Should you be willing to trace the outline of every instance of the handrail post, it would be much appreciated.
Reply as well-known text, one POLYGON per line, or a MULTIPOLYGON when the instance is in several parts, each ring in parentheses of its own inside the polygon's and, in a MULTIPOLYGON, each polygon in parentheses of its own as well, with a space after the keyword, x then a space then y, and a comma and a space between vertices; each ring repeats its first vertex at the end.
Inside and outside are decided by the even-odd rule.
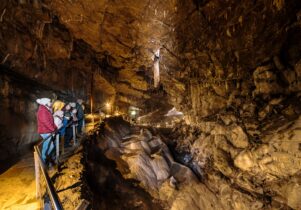
POLYGON ((75 124, 72 125, 73 129, 73 134, 74 146, 77 144, 76 139, 76 131, 75 127, 76 129, 75 124))
POLYGON ((34 151, 34 159, 35 169, 35 173, 36 189, 36 197, 38 200, 41 196, 40 183, 40 170, 38 156, 36 155, 38 155, 36 151, 34 151))
POLYGON ((82 125, 82 133, 85 133, 86 129, 85 128, 85 117, 81 120, 83 120, 82 125))
POLYGON ((60 136, 58 132, 56 135, 56 162, 58 165, 59 161, 59 142, 60 136))
POLYGON ((63 136, 62 135, 60 143, 61 145, 61 152, 62 156, 64 154, 64 150, 65 144, 64 146, 65 142, 65 137, 63 136))

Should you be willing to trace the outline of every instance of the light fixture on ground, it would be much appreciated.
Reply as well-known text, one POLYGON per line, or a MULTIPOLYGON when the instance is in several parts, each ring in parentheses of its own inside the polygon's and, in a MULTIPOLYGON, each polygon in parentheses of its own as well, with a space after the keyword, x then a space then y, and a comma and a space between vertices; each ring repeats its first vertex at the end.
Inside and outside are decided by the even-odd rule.
POLYGON ((106 102, 108 103, 105 103, 105 106, 107 110, 107 113, 110 114, 111 112, 111 107, 112 107, 110 102, 106 102))

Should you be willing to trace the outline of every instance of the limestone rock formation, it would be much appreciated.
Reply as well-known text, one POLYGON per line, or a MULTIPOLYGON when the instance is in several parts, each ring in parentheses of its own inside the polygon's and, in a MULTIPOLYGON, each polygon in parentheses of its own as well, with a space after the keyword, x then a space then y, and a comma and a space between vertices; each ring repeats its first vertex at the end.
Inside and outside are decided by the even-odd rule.
POLYGON ((106 120, 104 126, 98 131, 105 134, 101 137, 97 137, 97 141, 103 144, 99 144, 101 151, 106 151, 105 155, 116 162, 118 169, 126 179, 135 179, 139 181, 141 186, 149 192, 154 197, 165 203, 167 209, 201 209, 199 208, 209 209, 222 208, 218 199, 204 184, 200 183, 192 171, 187 167, 174 161, 174 160, 168 148, 159 136, 151 135, 151 132, 143 127, 139 132, 138 127, 131 127, 120 118, 106 120))
POLYGON ((126 125, 114 128, 107 126, 104 130, 105 141, 96 142, 99 148, 107 148, 106 157, 117 162, 118 170, 132 178, 138 179, 152 195, 165 201, 171 209, 221 209, 300 209, 299 193, 300 177, 299 136, 301 89, 301 2, 297 0, 222 1, 218 0, 168 0, 164 1, 128 0, 113 1, 103 0, 51 0, 17 1, 3 0, 0 4, 0 62, 1 66, 0 89, 0 107, 3 111, 4 121, 0 122, 1 151, 0 160, 6 159, 32 143, 36 139, 34 115, 36 106, 33 102, 35 98, 55 93, 58 97, 71 100, 78 96, 87 100, 92 95, 95 110, 101 110, 106 102, 110 102, 116 110, 126 113, 131 105, 141 109, 141 114, 155 113, 160 121, 161 115, 173 107, 182 112, 184 120, 173 128, 167 136, 145 131, 132 131, 129 139, 122 139, 131 133, 126 125), (154 67, 159 61, 160 84, 154 88, 154 67), (177 171, 183 171, 190 181, 186 181, 177 171), (175 151, 168 152, 166 144, 175 151), (11 129, 12 121, 15 127, 11 129))

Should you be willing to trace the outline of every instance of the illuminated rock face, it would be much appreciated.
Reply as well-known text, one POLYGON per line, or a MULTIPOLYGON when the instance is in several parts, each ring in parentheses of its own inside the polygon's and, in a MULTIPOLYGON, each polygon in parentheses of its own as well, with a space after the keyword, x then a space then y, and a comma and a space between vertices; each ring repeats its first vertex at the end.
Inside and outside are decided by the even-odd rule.
MULTIPOLYGON (((143 0, 119 1, 65 1, 56 0, 33 4, 22 1, 16 2, 2 1, 1 34, 3 44, 0 50, 2 62, 35 79, 60 83, 62 77, 76 71, 74 78, 84 77, 87 82, 91 80, 91 72, 95 72, 95 77, 101 77, 102 82, 97 81, 98 88, 103 90, 104 98, 111 97, 120 106, 136 105, 141 107, 153 94, 149 91, 153 86, 153 69, 156 51, 160 50, 160 80, 168 102, 189 116, 193 122, 218 113, 228 108, 233 108, 243 112, 253 102, 256 110, 259 104, 254 97, 267 99, 278 94, 289 94, 300 91, 299 77, 300 77, 297 63, 300 59, 300 23, 298 22, 300 5, 299 1, 263 1, 238 3, 234 1, 221 2, 217 0, 203 1, 184 1, 170 0, 162 2, 158 0, 150 1, 143 0), (50 78, 46 75, 51 72, 57 72, 50 78)), ((70 83, 61 86, 67 89, 70 83)))
MULTIPOLYGON (((174 138, 178 150, 190 154, 192 162, 208 188, 217 195, 221 205, 226 209, 291 208, 300 209, 300 203, 297 198, 300 191, 299 158, 298 125, 301 111, 300 104, 301 76, 300 0, 264 0, 243 2, 211 0, 206 1, 194 0, 183 1, 177 0, 158 1, 132 0, 113 1, 103 0, 96 1, 86 0, 69 1, 65 0, 47 0, 34 5, 26 1, 11 1, 5 0, 0 3, 0 63, 32 79, 37 80, 48 86, 64 90, 67 95, 72 93, 85 97, 89 96, 92 77, 94 82, 94 93, 96 106, 101 107, 104 100, 114 101, 121 110, 126 110, 131 105, 142 108, 146 112, 152 112, 161 107, 165 109, 173 107, 184 113, 186 125, 180 126, 174 130, 176 134, 174 138), (159 49, 160 84, 157 90, 153 88, 153 77, 154 55, 159 49)), ((21 103, 12 97, 8 98, 17 88, 3 82, 1 86, 1 95, 5 109, 18 109, 21 103)), ((152 150, 144 145, 130 144, 130 148, 152 150)), ((140 156, 129 161, 147 162, 147 158, 140 156)), ((166 176, 168 170, 163 169, 158 176, 162 178, 166 176)), ((197 198, 182 198, 192 202, 197 198)), ((156 162, 148 166, 158 166, 156 162)), ((148 178, 148 184, 153 179, 148 178)), ((186 208, 184 204, 177 204, 186 208)))

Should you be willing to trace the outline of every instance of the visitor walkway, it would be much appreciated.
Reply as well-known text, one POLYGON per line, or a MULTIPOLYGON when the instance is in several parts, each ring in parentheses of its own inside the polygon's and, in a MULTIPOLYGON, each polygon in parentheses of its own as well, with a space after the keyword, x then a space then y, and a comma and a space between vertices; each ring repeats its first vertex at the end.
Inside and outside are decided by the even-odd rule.
POLYGON ((6 171, 0 175, 0 210, 36 210, 40 209, 40 202, 36 198, 36 193, 35 174, 33 153, 29 153, 25 156, 22 159, 6 171))
MULTIPOLYGON (((14 164, 8 169, 0 175, 0 210, 37 210, 41 208, 42 204, 40 200, 36 198, 36 193, 35 170, 33 152, 29 152, 28 154, 20 158, 21 160, 14 164)), ((92 130, 96 124, 100 122, 100 116, 94 115, 95 119, 93 121, 88 117, 92 117, 88 115, 87 120, 85 127, 86 132, 92 130)), ((64 150, 66 154, 61 157, 63 160, 67 158, 74 149, 75 148, 68 148, 64 150)))

